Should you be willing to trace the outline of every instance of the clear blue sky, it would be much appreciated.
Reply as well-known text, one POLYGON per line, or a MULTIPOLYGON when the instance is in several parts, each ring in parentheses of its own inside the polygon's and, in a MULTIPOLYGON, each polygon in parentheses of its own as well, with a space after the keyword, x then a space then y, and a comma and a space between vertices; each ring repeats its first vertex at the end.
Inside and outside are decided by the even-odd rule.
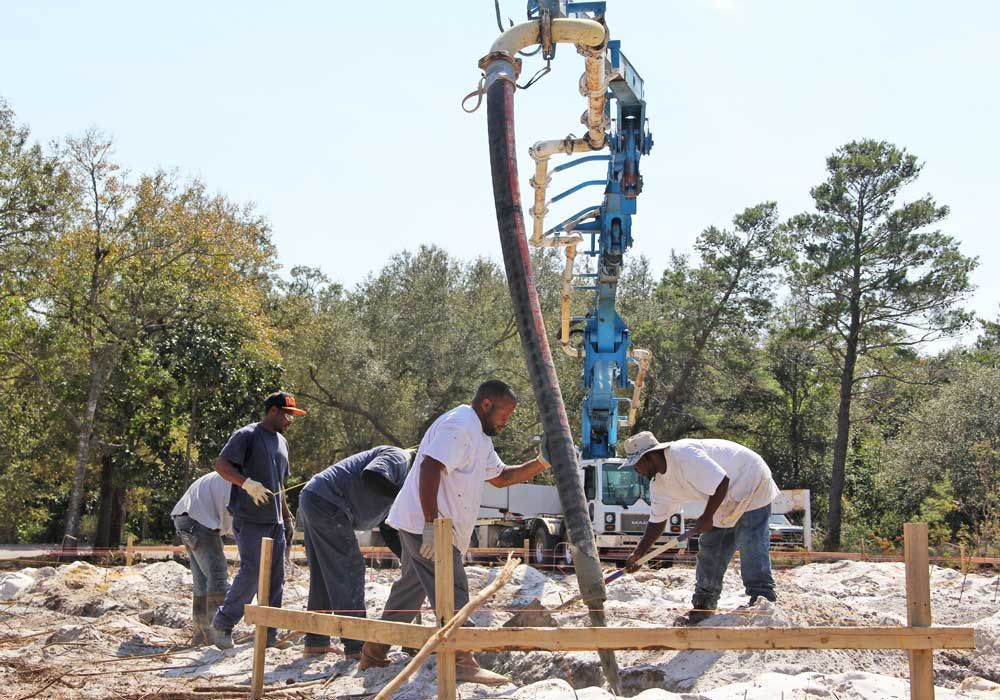
MULTIPOLYGON (((485 109, 467 116, 458 102, 478 81, 477 63, 497 34, 492 1, 327 3, 221 2, 6 2, 0 26, 0 93, 43 143, 96 125, 115 137, 118 160, 134 172, 173 167, 238 201, 253 201, 271 222, 282 265, 314 265, 349 286, 380 267, 392 253, 424 243, 438 245, 465 259, 483 255, 499 260, 486 142, 485 109)), ((776 200, 784 217, 810 208, 809 188, 823 179, 824 159, 839 145, 858 138, 886 139, 907 148, 927 164, 911 199, 929 192, 953 211, 943 228, 981 259, 971 309, 994 320, 1000 310, 1000 264, 994 210, 1000 187, 1000 4, 992 2, 737 0, 609 0, 610 30, 644 78, 655 149, 643 162, 645 187, 634 224, 635 249, 662 269, 670 249, 688 250, 698 232, 710 225, 727 225, 734 213, 763 200, 776 200)), ((585 105, 575 89, 583 62, 569 46, 560 48, 551 74, 516 99, 523 196, 530 197, 528 146, 535 141, 583 132, 577 120, 585 105)), ((553 210, 553 219, 597 201, 591 189, 553 210)), ((523 0, 502 0, 504 15, 523 20, 523 0)), ((572 185, 581 174, 562 175, 554 187, 572 185)), ((526 61, 526 74, 537 68, 537 58, 526 61)))

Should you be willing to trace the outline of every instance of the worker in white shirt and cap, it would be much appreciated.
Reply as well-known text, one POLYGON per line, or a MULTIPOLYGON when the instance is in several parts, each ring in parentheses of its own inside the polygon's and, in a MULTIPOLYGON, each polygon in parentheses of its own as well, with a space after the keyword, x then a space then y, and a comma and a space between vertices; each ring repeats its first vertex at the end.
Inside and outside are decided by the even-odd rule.
POLYGON ((631 468, 651 482, 651 510, 644 536, 626 562, 629 571, 637 570, 636 562, 655 542, 662 533, 669 516, 691 501, 705 501, 704 511, 689 534, 700 534, 696 570, 696 585, 692 600, 692 610, 677 620, 680 625, 695 625, 714 614, 722 590, 724 574, 736 549, 740 551, 741 578, 752 606, 761 597, 773 602, 777 600, 769 555, 771 505, 779 490, 764 459, 751 449, 731 441, 720 439, 687 439, 660 443, 650 431, 643 431, 629 438, 626 444, 627 459, 620 468, 631 468))
POLYGON ((193 585, 192 616, 193 635, 190 644, 198 646, 210 643, 210 632, 212 617, 216 608, 221 605, 229 588, 228 571, 222 536, 232 534, 232 517, 227 509, 231 493, 231 485, 214 471, 197 479, 186 491, 171 512, 177 534, 185 547, 189 558, 193 585))

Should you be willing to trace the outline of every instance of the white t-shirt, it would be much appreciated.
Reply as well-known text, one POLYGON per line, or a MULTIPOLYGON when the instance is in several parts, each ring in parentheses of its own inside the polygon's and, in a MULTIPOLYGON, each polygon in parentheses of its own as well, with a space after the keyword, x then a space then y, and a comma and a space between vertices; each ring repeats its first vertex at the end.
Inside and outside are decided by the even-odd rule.
POLYGON ((232 517, 227 508, 231 496, 232 485, 217 473, 213 471, 197 479, 187 490, 171 511, 171 516, 185 514, 205 527, 212 530, 219 530, 220 536, 232 533, 232 517))
POLYGON ((780 491, 772 478, 770 469, 762 457, 752 450, 735 442, 719 439, 684 439, 672 442, 665 451, 667 467, 665 473, 655 475, 651 483, 652 505, 650 515, 650 522, 664 522, 670 514, 676 512, 687 502, 708 500, 725 477, 730 478, 727 493, 713 518, 713 525, 717 527, 732 527, 743 513, 770 504, 780 491))
POLYGON ((445 465, 445 471, 441 476, 437 503, 439 516, 452 519, 455 547, 464 553, 469 545, 482 498, 483 482, 495 478, 503 472, 505 465, 494 450, 492 439, 484 433, 478 416, 470 405, 461 405, 437 418, 422 438, 416 458, 386 520, 394 528, 414 534, 422 534, 425 521, 419 494, 419 479, 424 457, 429 456, 445 465))

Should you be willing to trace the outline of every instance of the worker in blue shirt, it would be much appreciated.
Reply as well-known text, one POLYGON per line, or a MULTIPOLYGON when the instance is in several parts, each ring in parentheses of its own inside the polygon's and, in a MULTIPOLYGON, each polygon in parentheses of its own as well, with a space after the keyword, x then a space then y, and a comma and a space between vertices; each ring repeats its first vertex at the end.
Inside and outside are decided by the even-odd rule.
MULTIPOLYGON (((310 571, 310 582, 307 609, 365 618, 364 581, 365 563, 354 531, 367 531, 382 525, 405 479, 415 452, 392 446, 380 446, 346 458, 312 477, 300 494, 298 513, 300 526, 304 534, 306 553, 310 571)), ((311 633, 305 636, 303 655, 309 657, 340 651, 331 645, 329 636, 311 633)), ((342 638, 346 658, 359 659, 362 641, 342 638)))
MULTIPOLYGON (((286 542, 286 529, 291 530, 294 522, 284 495, 284 486, 289 475, 288 444, 284 434, 296 416, 307 413, 297 406, 293 396, 284 392, 274 392, 264 400, 264 415, 261 421, 244 426, 232 434, 216 461, 215 470, 232 485, 228 509, 233 515, 233 530, 240 558, 240 567, 222 604, 215 613, 211 627, 212 644, 221 649, 233 648, 232 630, 243 616, 244 607, 256 596, 260 564, 261 542, 265 536, 273 539, 268 606, 280 607, 283 599, 284 553, 286 542)), ((268 627, 267 640, 269 647, 276 644, 277 630, 268 627)))

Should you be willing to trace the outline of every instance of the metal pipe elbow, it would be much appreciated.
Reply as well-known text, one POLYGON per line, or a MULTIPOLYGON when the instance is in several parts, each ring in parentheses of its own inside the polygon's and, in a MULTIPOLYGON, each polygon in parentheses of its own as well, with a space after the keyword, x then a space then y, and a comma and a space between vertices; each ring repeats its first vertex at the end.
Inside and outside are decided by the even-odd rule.
MULTIPOLYGON (((567 18, 556 18, 550 23, 553 43, 569 43, 589 47, 600 48, 605 42, 605 27, 597 21, 587 19, 567 18)), ((535 20, 516 25, 506 30, 495 41, 491 47, 490 54, 507 53, 512 59, 517 52, 527 47, 541 43, 541 20, 535 20)))

